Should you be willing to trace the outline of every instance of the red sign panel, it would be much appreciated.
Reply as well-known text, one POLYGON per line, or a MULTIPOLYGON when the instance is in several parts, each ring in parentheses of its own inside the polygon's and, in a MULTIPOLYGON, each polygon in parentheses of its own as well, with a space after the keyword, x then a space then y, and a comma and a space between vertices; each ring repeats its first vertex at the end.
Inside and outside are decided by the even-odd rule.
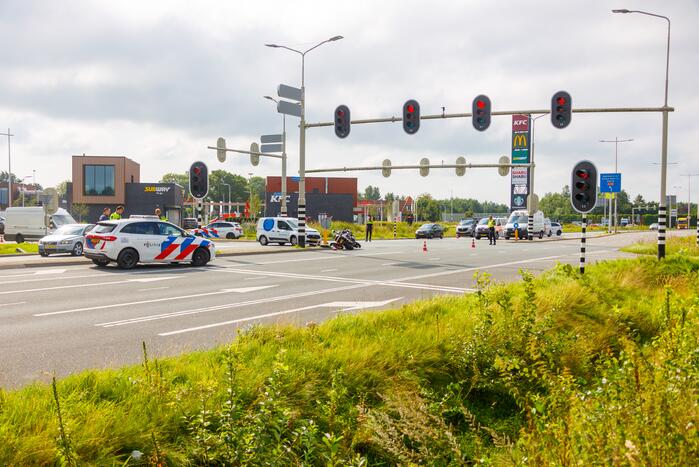
POLYGON ((529 131, 529 119, 528 115, 512 115, 512 132, 529 131))

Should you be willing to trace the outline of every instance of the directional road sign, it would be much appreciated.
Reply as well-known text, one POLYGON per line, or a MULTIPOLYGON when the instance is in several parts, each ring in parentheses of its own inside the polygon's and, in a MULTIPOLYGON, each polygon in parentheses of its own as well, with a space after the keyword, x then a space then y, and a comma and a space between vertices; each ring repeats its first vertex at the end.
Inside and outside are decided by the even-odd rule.
POLYGON ((261 152, 263 153, 267 153, 282 152, 282 144, 262 144, 261 147, 261 152))
POLYGON ((302 93, 301 89, 289 86, 282 84, 278 86, 277 92, 278 96, 284 98, 301 102, 302 98, 302 93))
POLYGON ((290 102, 281 100, 278 103, 277 107, 278 113, 299 117, 301 116, 301 108, 300 104, 290 102))
POLYGON ((261 138, 261 142, 262 144, 273 143, 281 143, 282 141, 282 134, 274 134, 272 135, 262 135, 261 138))
POLYGON ((621 191, 621 173, 601 173, 600 176, 600 192, 617 193, 621 191))

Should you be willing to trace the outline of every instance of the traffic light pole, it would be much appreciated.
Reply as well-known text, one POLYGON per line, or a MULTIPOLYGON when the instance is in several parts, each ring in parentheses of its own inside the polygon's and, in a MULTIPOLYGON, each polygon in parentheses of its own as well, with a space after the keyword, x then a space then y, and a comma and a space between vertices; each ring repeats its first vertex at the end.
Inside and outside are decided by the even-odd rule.
POLYGON ((586 243, 586 238, 587 218, 587 214, 582 214, 582 232, 581 236, 580 257, 580 273, 584 275, 585 269, 585 265, 586 243))
POLYGON ((503 167, 512 168, 531 167, 533 164, 475 164, 468 163, 464 164, 450 164, 428 165, 403 165, 381 166, 351 167, 345 167, 318 169, 306 169, 306 173, 346 172, 353 171, 368 171, 389 169, 392 170, 419 169, 426 168, 431 169, 464 168, 468 169, 481 168, 499 168, 503 167))

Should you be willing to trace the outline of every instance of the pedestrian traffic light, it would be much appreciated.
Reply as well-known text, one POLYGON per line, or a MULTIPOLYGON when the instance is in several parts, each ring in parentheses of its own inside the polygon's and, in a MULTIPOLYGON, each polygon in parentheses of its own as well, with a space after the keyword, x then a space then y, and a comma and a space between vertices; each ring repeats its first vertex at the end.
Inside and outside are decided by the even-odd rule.
POLYGON ((193 198, 201 199, 205 198, 208 193, 209 186, 208 177, 208 168, 203 162, 197 161, 191 165, 189 173, 189 178, 190 192, 193 198))
POLYGON ((553 95, 551 103, 551 119, 554 127, 562 129, 566 127, 570 124, 572 117, 572 99, 569 93, 563 91, 559 91, 553 95))
POLYGON ((479 95, 473 100, 472 107, 472 122, 475 129, 479 131, 484 131, 490 126, 491 120, 491 101, 486 95, 479 95))
POLYGON ((335 126, 335 134, 340 138, 345 138, 349 135, 351 122, 350 119, 350 112, 349 108, 345 105, 339 105, 335 110, 334 116, 335 126))
POLYGON ((415 134, 419 130, 420 124, 420 108, 419 104, 416 100, 412 99, 405 102, 403 108, 403 128, 406 133, 411 134, 415 134))
POLYGON ((597 170, 594 164, 586 159, 577 163, 572 171, 571 194, 571 203, 573 208, 580 213, 587 213, 593 210, 596 204, 597 194, 597 170))

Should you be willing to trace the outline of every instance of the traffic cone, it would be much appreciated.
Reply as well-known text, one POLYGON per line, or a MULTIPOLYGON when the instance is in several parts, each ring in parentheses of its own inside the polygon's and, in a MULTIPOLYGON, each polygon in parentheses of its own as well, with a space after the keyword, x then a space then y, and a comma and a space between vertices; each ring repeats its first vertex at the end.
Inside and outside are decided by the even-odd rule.
POLYGON ((471 248, 475 248, 474 249, 476 248, 475 239, 476 238, 472 238, 471 248))
POLYGON ((426 240, 424 240, 423 247, 423 252, 427 252, 427 245, 426 240))

